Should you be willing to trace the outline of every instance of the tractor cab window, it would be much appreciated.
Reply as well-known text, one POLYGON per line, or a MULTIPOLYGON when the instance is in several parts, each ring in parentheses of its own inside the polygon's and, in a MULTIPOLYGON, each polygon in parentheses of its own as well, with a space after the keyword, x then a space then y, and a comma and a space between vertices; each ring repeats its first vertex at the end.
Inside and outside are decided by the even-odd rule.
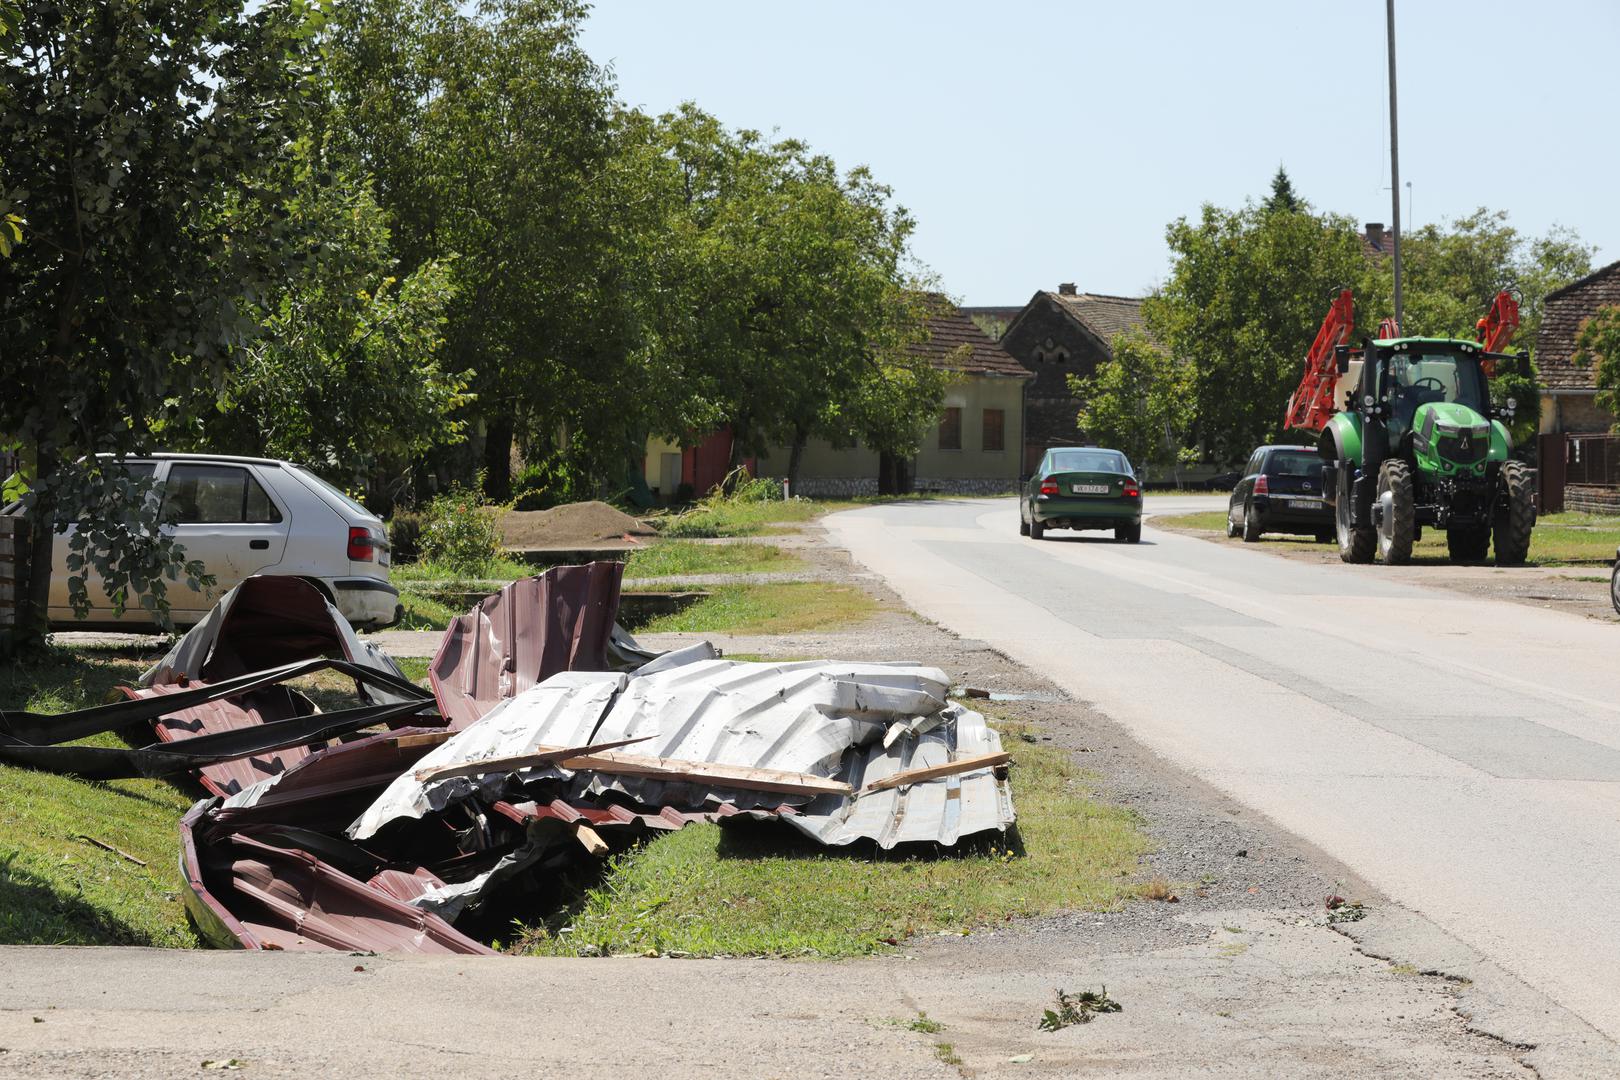
POLYGON ((1393 438, 1411 430, 1414 414, 1419 406, 1429 403, 1461 403, 1484 415, 1489 407, 1488 393, 1480 367, 1474 358, 1447 353, 1396 354, 1389 359, 1386 389, 1391 397, 1390 433, 1393 438))

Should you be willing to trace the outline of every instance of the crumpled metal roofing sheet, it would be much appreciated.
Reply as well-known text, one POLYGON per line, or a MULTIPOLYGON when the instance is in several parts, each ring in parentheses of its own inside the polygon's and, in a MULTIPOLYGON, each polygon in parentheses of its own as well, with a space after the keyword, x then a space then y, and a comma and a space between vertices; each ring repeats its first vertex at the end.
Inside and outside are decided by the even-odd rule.
POLYGON ((451 623, 431 664, 430 677, 443 714, 454 730, 470 726, 496 705, 562 671, 602 671, 608 668, 624 564, 609 561, 552 568, 540 576, 512 582, 451 623))
MULTIPOLYGON (((942 670, 918 665, 812 661, 771 664, 702 660, 639 674, 563 673, 513 698, 421 759, 419 769, 519 756, 543 747, 579 746, 646 737, 633 751, 658 757, 796 772, 846 780, 856 787, 907 768, 1000 750, 999 738, 976 713, 946 704, 948 681, 942 670)), ((991 770, 982 770, 855 798, 823 797, 793 816, 794 824, 821 841, 836 845, 867 837, 886 847, 919 839, 948 844, 973 833, 1004 828, 1013 822, 1010 792, 991 770)), ((613 792, 647 807, 705 811, 722 805, 771 812, 808 801, 778 794, 718 788, 705 781, 668 781, 542 766, 512 774, 531 788, 549 779, 571 806, 613 792)), ((392 819, 420 817, 476 795, 489 802, 510 794, 514 783, 507 773, 419 782, 412 773, 400 775, 348 830, 355 839, 367 838, 392 819)))
MULTIPOLYGON (((140 686, 198 680, 213 682, 314 657, 337 654, 346 660, 404 678, 392 659, 372 644, 362 641, 351 625, 313 584, 301 578, 283 575, 254 575, 227 592, 199 623, 186 633, 160 661, 141 675, 140 686)), ((381 688, 370 689, 371 699, 381 702, 403 700, 381 688)))

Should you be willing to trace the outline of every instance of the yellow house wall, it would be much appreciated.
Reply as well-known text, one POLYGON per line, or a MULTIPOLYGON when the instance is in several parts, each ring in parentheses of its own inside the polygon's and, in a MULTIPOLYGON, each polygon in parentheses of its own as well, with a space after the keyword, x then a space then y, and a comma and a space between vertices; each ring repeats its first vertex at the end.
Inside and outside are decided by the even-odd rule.
MULTIPOLYGON (((1022 432, 1022 379, 973 375, 960 378, 947 387, 943 405, 962 408, 962 450, 940 450, 938 426, 930 431, 916 458, 915 477, 920 486, 932 481, 1007 481, 1009 486, 1017 481, 1022 432), (983 450, 983 410, 998 408, 1004 410, 1003 449, 997 452, 983 450)), ((804 451, 800 467, 801 482, 820 480, 877 481, 879 454, 867 448, 836 449, 821 440, 811 440, 804 451)), ((760 476, 785 477, 791 449, 773 446, 758 462, 760 476)))

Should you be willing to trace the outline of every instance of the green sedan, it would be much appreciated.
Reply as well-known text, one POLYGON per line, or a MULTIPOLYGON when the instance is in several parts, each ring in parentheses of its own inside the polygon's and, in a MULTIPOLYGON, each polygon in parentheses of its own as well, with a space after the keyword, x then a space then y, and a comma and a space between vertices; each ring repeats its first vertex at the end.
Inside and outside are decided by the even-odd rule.
POLYGON ((1142 491, 1129 460, 1119 451, 1094 447, 1049 449, 1026 485, 1020 500, 1020 535, 1041 539, 1047 529, 1113 530, 1117 541, 1137 544, 1141 538, 1142 491))

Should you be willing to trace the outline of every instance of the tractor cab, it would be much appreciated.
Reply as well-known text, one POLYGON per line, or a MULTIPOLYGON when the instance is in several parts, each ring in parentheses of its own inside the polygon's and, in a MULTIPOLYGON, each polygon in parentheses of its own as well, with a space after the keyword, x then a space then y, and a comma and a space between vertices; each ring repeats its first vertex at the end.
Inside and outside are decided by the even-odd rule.
POLYGON ((1383 421, 1390 451, 1411 458, 1423 482, 1483 480, 1488 459, 1501 460, 1507 456, 1506 429, 1493 423, 1489 389, 1479 346, 1471 342, 1442 339, 1407 338, 1372 342, 1373 363, 1363 365, 1361 407, 1383 421))

